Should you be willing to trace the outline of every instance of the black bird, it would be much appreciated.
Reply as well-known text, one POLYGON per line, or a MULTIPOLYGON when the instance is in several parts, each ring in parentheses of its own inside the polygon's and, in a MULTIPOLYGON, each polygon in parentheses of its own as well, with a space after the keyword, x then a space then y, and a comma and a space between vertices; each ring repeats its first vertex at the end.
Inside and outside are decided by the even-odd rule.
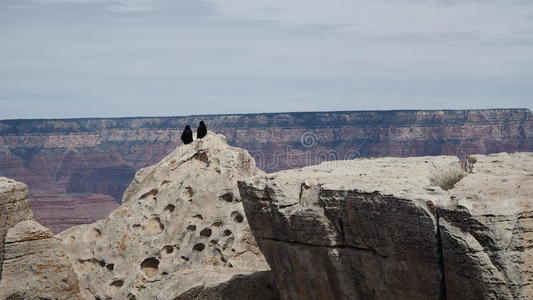
POLYGON ((193 142, 193 134, 191 129, 189 125, 186 125, 181 136, 181 139, 184 144, 189 144, 193 142))
POLYGON ((202 121, 200 121, 199 126, 197 130, 197 138, 200 139, 201 139, 207 135, 207 128, 204 122, 202 121))

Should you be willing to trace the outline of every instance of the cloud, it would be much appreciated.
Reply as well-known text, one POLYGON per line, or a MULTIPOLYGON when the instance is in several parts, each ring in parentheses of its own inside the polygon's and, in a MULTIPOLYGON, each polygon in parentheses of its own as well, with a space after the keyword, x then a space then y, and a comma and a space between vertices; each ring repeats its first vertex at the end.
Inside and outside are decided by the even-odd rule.
POLYGON ((533 12, 533 1, 508 1, 488 0, 482 1, 418 0, 391 1, 349 0, 333 0, 329 1, 311 0, 258 0, 254 1, 240 0, 213 0, 222 13, 236 17, 257 20, 267 20, 290 25, 325 24, 342 28, 345 33, 351 33, 363 37, 383 37, 388 38, 392 36, 449 36, 455 33, 459 38, 467 34, 485 40, 496 39, 502 36, 509 38, 514 36, 517 32, 526 33, 532 38, 531 22, 523 15, 525 11, 533 12))
POLYGON ((101 5, 107 9, 111 11, 118 12, 126 12, 124 13, 133 12, 145 12, 154 11, 160 8, 163 3, 164 5, 165 0, 23 0, 16 3, 19 5, 23 4, 30 5, 36 5, 40 6, 47 5, 101 5))
POLYGON ((304 110, 497 107, 522 106, 531 107, 533 64, 533 1, 408 1, 364 0, 352 1, 282 0, 128 1, 96 0, 3 0, 0 4, 0 103, 0 118, 159 115, 304 110))

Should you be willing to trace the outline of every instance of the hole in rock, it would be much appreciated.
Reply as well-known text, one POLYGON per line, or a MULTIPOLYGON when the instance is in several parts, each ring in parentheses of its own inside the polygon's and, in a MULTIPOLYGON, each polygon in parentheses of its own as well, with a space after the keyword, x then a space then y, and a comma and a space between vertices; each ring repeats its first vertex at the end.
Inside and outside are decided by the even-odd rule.
POLYGON ((158 193, 158 189, 153 189, 148 192, 142 195, 139 199, 143 199, 146 198, 150 196, 156 196, 158 193))
POLYGON ((114 270, 114 264, 108 264, 107 263, 106 268, 111 271, 114 270))
POLYGON ((160 186, 163 186, 171 182, 168 180, 163 180, 165 181, 161 182, 160 186))
POLYGON ((219 197, 219 199, 227 202, 233 202, 233 194, 230 192, 228 192, 224 194, 219 197))
POLYGON ((78 259, 78 263, 83 265, 86 264, 94 266, 98 265, 102 267, 103 267, 106 265, 105 261, 99 260, 95 258, 90 258, 92 259, 88 259, 82 260, 83 259, 78 259))
POLYGON ((186 187, 184 193, 185 197, 186 197, 190 200, 194 195, 194 189, 193 191, 192 187, 186 187))
POLYGON ((201 214, 197 214, 193 216, 193 218, 197 218, 201 220, 203 220, 203 216, 201 214))
POLYGON ((187 228, 188 231, 195 231, 196 230, 196 226, 194 225, 188 225, 187 228))
POLYGON ((223 250, 225 250, 233 245, 234 241, 234 238, 233 237, 229 237, 226 241, 223 246, 223 250))
POLYGON ((210 237, 212 233, 212 230, 209 228, 204 228, 200 233, 200 235, 206 237, 210 237))
POLYGON ((219 242, 216 240, 210 240, 209 242, 209 246, 212 246, 217 244, 219 242))
POLYGON ((161 222, 160 218, 158 217, 156 217, 149 220, 145 228, 145 230, 149 233, 159 233, 164 230, 164 226, 161 222))
POLYGON ((166 206, 164 210, 165 211, 167 211, 171 213, 174 212, 175 208, 175 206, 171 204, 170 204, 166 206))
POLYGON ((189 261, 189 257, 185 256, 181 256, 180 258, 186 261, 189 261))
POLYGON ((170 245, 166 245, 168 246, 164 246, 164 248, 163 248, 166 253, 169 254, 173 253, 174 249, 174 247, 170 245))
POLYGON ((194 245, 193 250, 200 252, 204 250, 205 249, 205 245, 201 243, 197 243, 199 244, 194 245))
POLYGON ((137 300, 136 296, 131 293, 128 293, 127 298, 127 300, 137 300))
POLYGON ((193 157, 193 158, 203 162, 207 164, 209 164, 209 160, 207 154, 203 152, 199 152, 201 153, 196 153, 193 157))
POLYGON ((212 226, 217 227, 219 227, 223 225, 223 222, 219 221, 217 221, 213 223, 212 226))
POLYGON ((141 270, 145 272, 146 276, 151 277, 156 275, 157 273, 158 268, 159 264, 159 260, 156 260, 158 259, 151 257, 153 258, 148 258, 144 260, 141 264, 141 270))
POLYGON ((162 272, 163 277, 164 276, 168 275, 168 273, 166 272, 162 272))
POLYGON ((232 231, 228 229, 226 229, 225 231, 224 229, 223 235, 226 236, 230 236, 232 233, 232 231))
POLYGON ((122 287, 124 283, 124 281, 122 280, 117 280, 113 281, 110 285, 114 287, 122 287))
POLYGON ((231 214, 231 216, 234 220, 235 222, 239 223, 243 222, 244 218, 242 214, 241 213, 237 211, 233 211, 231 214))

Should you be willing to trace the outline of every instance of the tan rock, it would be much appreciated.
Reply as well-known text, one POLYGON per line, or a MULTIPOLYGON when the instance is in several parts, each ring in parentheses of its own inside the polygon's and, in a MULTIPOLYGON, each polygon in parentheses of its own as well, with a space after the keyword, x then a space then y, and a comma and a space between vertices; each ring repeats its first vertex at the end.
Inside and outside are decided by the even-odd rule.
MULTIPOLYGON (((233 299, 231 300, 278 300, 279 296, 274 281, 273 274, 269 271, 249 272, 251 271, 239 272, 232 270, 226 270, 219 268, 202 267, 195 269, 188 269, 176 272, 165 277, 160 280, 148 281, 143 285, 146 287, 138 292, 137 299, 164 299, 187 300, 195 300, 199 299, 206 300, 233 299)), ((133 297, 131 293, 126 294, 124 291, 116 297, 125 299, 133 297)))
POLYGON ((93 224, 74 227, 59 235, 72 262, 80 283, 82 294, 86 299, 100 298, 127 299, 172 299, 194 287, 203 286, 212 289, 226 281, 236 282, 233 275, 246 274, 268 270, 268 266, 256 244, 245 217, 237 186, 237 180, 261 174, 255 166, 253 158, 244 150, 227 146, 224 136, 210 133, 204 139, 179 147, 156 165, 138 171, 133 181, 124 194, 122 205, 107 218, 93 224), (203 271, 189 272, 193 269, 203 271))
POLYGON ((26 185, 11 179, 3 177, 0 177, 0 281, 2 278, 2 268, 4 257, 4 240, 8 230, 17 223, 24 220, 28 220, 33 217, 29 200, 28 199, 28 190, 26 185))
POLYGON ((282 299, 444 299, 529 299, 532 294, 533 211, 533 153, 475 156, 472 172, 447 191, 431 183, 436 170, 445 172, 449 166, 460 164, 455 157, 391 158, 328 162, 317 166, 265 175, 239 182, 239 188, 248 219, 261 249, 275 274, 282 299))
POLYGON ((6 237, 4 269, 2 281, 0 283, 0 299, 81 299, 76 277, 69 261, 62 250, 59 240, 53 236, 50 230, 33 221, 29 220, 20 222, 10 229, 6 237))

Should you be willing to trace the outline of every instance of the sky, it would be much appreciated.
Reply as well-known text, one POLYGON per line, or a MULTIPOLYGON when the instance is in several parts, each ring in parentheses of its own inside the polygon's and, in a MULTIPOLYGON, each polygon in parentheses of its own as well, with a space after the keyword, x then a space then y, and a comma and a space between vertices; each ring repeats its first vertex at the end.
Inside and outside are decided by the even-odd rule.
POLYGON ((533 109, 533 0, 174 0, 0 0, 0 119, 149 116, 302 111, 493 108, 522 107, 533 109))

